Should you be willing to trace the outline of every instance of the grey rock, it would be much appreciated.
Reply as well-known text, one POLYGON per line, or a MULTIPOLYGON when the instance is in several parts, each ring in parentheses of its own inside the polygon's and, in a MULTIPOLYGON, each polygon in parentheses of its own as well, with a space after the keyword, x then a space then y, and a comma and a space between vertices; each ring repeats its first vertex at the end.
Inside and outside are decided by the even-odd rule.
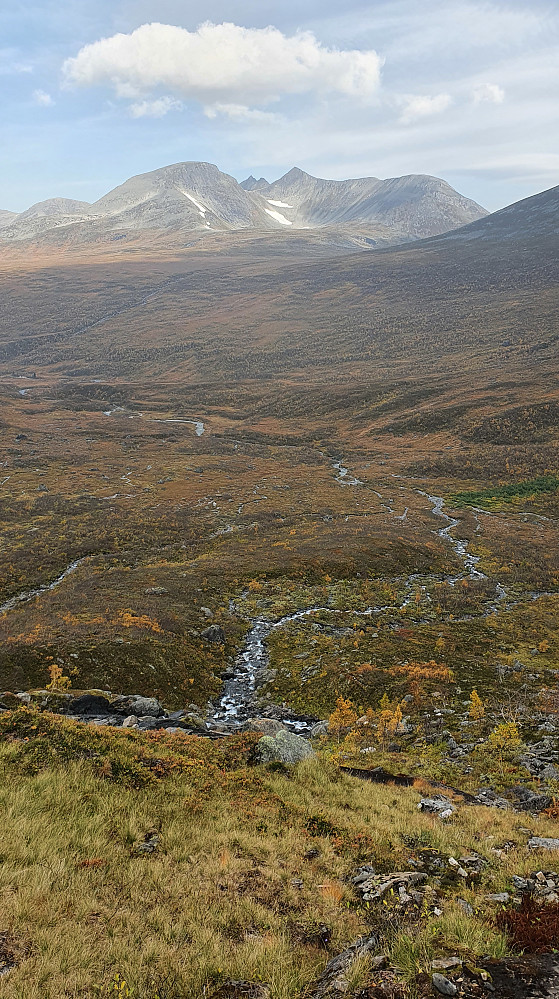
POLYGON ((287 764, 301 761, 314 755, 314 751, 309 741, 288 731, 281 731, 275 736, 265 736, 258 742, 255 752, 257 760, 261 763, 282 762, 287 764))
POLYGON ((421 811, 437 815, 441 818, 447 819, 456 811, 455 807, 449 799, 442 796, 435 796, 432 798, 421 799, 417 807, 421 811))
POLYGON ((436 959, 431 962, 432 969, 440 971, 444 970, 448 970, 462 965, 462 960, 458 957, 448 957, 450 958, 436 959))
POLYGON ((432 983, 437 992, 442 995, 449 996, 456 996, 458 992, 457 986, 443 975, 437 972, 435 972, 432 977, 432 983))
POLYGON ((151 854, 158 848, 160 840, 158 833, 147 833, 142 842, 134 844, 134 852, 140 854, 151 854))
POLYGON ((527 845, 529 849, 543 849, 551 851, 555 850, 559 850, 559 838, 549 838, 532 836, 527 845))
POLYGON ((219 625, 213 624, 201 632, 201 637, 209 642, 219 644, 225 644, 226 638, 223 628, 219 625))
POLYGON ((516 787, 511 790, 515 800, 516 807, 521 810, 528 811, 540 811, 549 807, 552 803, 552 799, 550 795, 538 793, 523 787, 516 787))
POLYGON ((502 892, 500 893, 489 894, 487 897, 488 900, 499 903, 507 903, 510 899, 510 895, 506 892, 502 892))
POLYGON ((152 697, 146 697, 139 695, 122 695, 113 700, 111 706, 111 710, 120 713, 127 714, 134 714, 138 717, 147 716, 159 717, 165 714, 163 707, 157 699, 152 697))
POLYGON ((317 738, 327 734, 328 732, 328 722, 325 720, 318 722, 311 727, 310 733, 313 738, 317 738))
POLYGON ((559 779, 559 769, 552 764, 548 764, 544 769, 540 771, 539 777, 543 780, 555 780, 559 779))
POLYGON ((169 592, 166 587, 160 586, 155 586, 144 589, 144 593, 148 595, 161 595, 169 592))
POLYGON ((284 725, 279 721, 273 719, 260 717, 255 717, 247 720, 242 727, 244 731, 261 732, 266 736, 276 737, 281 732, 287 731, 284 725))
POLYGON ((456 900, 458 904, 465 914, 470 916, 474 915, 474 910, 471 904, 467 901, 458 897, 456 900))
POLYGON ((122 727, 128 728, 132 728, 137 726, 138 721, 138 717, 135 715, 130 715, 123 719, 122 727))

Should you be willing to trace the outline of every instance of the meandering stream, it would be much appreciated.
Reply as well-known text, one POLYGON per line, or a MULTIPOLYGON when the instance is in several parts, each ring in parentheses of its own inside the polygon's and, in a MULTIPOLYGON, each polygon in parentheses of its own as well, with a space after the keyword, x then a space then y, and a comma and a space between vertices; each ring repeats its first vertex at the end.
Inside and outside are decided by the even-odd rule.
MULTIPOLYGON (((275 622, 263 617, 254 619, 248 633, 242 650, 236 658, 233 668, 226 676, 222 696, 213 715, 214 721, 234 727, 256 713, 266 714, 265 708, 260 709, 257 700, 257 689, 267 681, 270 658, 266 642, 271 633, 295 621, 322 611, 334 614, 346 614, 369 617, 390 610, 397 610, 412 604, 415 581, 420 577, 413 573, 406 581, 405 596, 400 608, 391 606, 370 607, 363 611, 342 610, 321 606, 314 606, 283 617, 275 622)), ((477 568, 480 557, 468 552, 468 541, 453 538, 451 532, 459 525, 460 520, 444 513, 444 498, 417 489, 418 494, 426 497, 431 504, 433 514, 445 521, 445 525, 435 533, 450 545, 463 565, 469 579, 487 579, 486 575, 477 568)), ((363 485, 362 481, 350 475, 348 469, 340 462, 332 463, 338 473, 337 480, 341 485, 363 485)), ((507 596, 503 585, 496 583, 496 602, 489 607, 487 613, 493 613, 507 596)), ((307 723, 297 720, 285 723, 302 732, 308 731, 307 723)), ((446 580, 452 585, 465 576, 461 574, 446 580)), ((409 511, 407 507, 405 513, 397 519, 405 520, 409 511)))
POLYGON ((5 614, 19 605, 53 590, 57 587, 71 574, 92 556, 88 555, 76 560, 69 564, 63 572, 54 580, 50 583, 34 589, 20 593, 12 597, 0 606, 0 616, 5 614))

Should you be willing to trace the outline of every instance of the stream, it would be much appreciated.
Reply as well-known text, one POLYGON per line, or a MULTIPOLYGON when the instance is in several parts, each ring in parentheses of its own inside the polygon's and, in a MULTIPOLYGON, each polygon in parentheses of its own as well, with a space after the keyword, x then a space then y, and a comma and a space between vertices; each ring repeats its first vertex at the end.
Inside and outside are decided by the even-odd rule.
POLYGON ((19 605, 53 590, 57 587, 70 575, 79 568, 82 564, 88 560, 91 556, 87 555, 76 560, 69 564, 63 572, 54 580, 50 583, 37 588, 16 595, 12 597, 0 606, 0 616, 5 614, 19 605))
MULTIPOLYGON (((235 728, 252 716, 266 713, 266 709, 258 706, 257 689, 267 681, 270 657, 266 642, 272 632, 292 622, 322 611, 337 614, 348 614, 368 617, 396 607, 370 607, 364 611, 342 610, 321 606, 315 606, 285 616, 274 622, 261 616, 253 620, 243 648, 236 658, 234 665, 225 675, 223 693, 212 716, 214 721, 235 728)), ((418 493, 429 500, 433 514, 446 522, 435 534, 450 545, 466 571, 468 578, 481 580, 488 578, 477 567, 481 557, 468 553, 468 541, 453 538, 450 533, 459 525, 460 520, 444 513, 444 498, 417 489, 418 493)), ((339 485, 364 485, 361 481, 350 475, 348 469, 340 462, 333 463, 339 485)), ((405 595, 401 608, 410 605, 413 598, 412 591, 419 574, 413 574, 406 580, 405 595)), ((308 733, 311 727, 305 720, 285 719, 284 724, 302 734, 308 733)), ((503 585, 496 583, 496 600, 488 609, 487 614, 494 613, 507 596, 503 585)), ((451 586, 465 577, 461 574, 447 579, 451 586)), ((408 508, 398 520, 407 520, 408 508)))
POLYGON ((144 417, 144 414, 140 412, 127 412, 124 407, 119 406, 112 410, 104 411, 103 415, 110 416, 117 414, 130 419, 145 419, 149 422, 156 422, 170 424, 187 424, 195 427, 195 434, 199 437, 203 435, 206 429, 204 422, 195 419, 171 418, 154 418, 144 417))

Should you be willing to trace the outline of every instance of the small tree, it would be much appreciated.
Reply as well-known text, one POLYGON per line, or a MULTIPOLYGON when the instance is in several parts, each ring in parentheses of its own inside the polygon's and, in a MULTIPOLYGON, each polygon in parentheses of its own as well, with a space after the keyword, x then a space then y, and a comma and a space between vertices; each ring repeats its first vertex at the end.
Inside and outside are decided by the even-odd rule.
POLYGON ((471 692, 469 711, 470 718, 475 721, 481 721, 485 714, 485 705, 475 689, 471 692))
POLYGON ((72 682, 70 677, 64 674, 62 667, 55 663, 53 663, 48 666, 48 672, 50 676, 50 682, 46 685, 46 689, 53 691, 63 691, 68 690, 71 686, 72 682))
POLYGON ((336 701, 336 708, 329 717, 328 723, 329 731, 336 735, 338 743, 342 734, 347 734, 356 724, 358 717, 352 701, 339 696, 336 701))

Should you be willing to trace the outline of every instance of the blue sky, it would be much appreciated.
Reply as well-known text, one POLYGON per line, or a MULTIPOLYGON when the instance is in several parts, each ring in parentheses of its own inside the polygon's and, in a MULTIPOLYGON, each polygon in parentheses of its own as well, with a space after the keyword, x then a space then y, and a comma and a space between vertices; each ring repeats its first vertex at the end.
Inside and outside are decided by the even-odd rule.
POLYGON ((368 0, 302 0, 86 0, 15 0, 0 12, 1 177, 0 208, 20 211, 43 198, 64 196, 92 202, 131 175, 182 160, 208 160, 240 179, 251 173, 274 179, 295 165, 315 175, 334 178, 428 173, 437 175, 492 210, 559 183, 559 3, 547 0, 368 0))

